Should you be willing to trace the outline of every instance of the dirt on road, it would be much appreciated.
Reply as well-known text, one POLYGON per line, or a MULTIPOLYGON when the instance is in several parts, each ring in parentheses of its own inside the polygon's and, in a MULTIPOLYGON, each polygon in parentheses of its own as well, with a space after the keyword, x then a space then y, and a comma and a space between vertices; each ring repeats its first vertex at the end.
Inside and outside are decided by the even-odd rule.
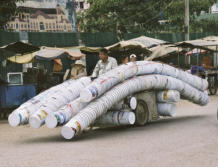
POLYGON ((129 128, 125 127, 100 129, 86 132, 74 139, 69 141, 62 138, 60 134, 61 128, 51 129, 44 127, 37 129, 31 129, 28 125, 15 128, 10 127, 6 121, 0 121, 0 167, 89 167, 176 167, 218 167, 218 123, 217 119, 218 95, 210 97, 210 103, 204 107, 198 106, 187 101, 182 101, 178 103, 178 113, 176 117, 172 118, 164 118, 141 127, 133 127, 129 128))

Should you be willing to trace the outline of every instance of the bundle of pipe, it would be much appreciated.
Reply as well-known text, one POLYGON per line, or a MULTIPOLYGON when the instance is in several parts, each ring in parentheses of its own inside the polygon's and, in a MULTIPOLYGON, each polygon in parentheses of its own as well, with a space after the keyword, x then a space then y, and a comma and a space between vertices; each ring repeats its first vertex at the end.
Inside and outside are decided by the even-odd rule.
POLYGON ((79 95, 80 91, 86 87, 91 81, 92 80, 88 77, 84 77, 80 79, 79 79, 73 84, 72 84, 68 87, 58 90, 56 93, 51 96, 49 96, 47 100, 43 102, 43 103, 39 109, 33 114, 30 116, 29 121, 30 126, 34 128, 38 128, 42 125, 43 125, 48 114, 56 111, 71 101, 75 100, 79 95))
POLYGON ((159 102, 167 102, 165 103, 170 102, 178 102, 180 99, 180 93, 178 91, 174 90, 166 90, 164 91, 158 91, 156 95, 158 103, 159 102))
POLYGON ((123 100, 117 103, 113 106, 112 107, 110 110, 121 110, 127 108, 131 108, 129 109, 135 110, 137 105, 137 99, 133 96, 129 96, 127 97, 123 100))
MULTIPOLYGON (((182 96, 187 99, 197 104, 202 105, 206 105, 209 101, 207 92, 201 91, 180 80, 169 76, 157 75, 147 75, 143 76, 135 77, 122 83, 114 87, 99 98, 90 103, 66 124, 62 129, 61 133, 64 138, 69 139, 73 138, 74 136, 78 134, 96 120, 97 118, 106 113, 106 111, 119 101, 120 101, 129 95, 133 94, 137 92, 151 89, 156 90, 161 90, 168 89, 175 90, 179 91, 182 96)), ((204 87, 207 83, 203 80, 199 83, 206 83, 200 86, 204 87)), ((201 81, 198 77, 197 79, 201 81)))
POLYGON ((54 112, 50 112, 46 118, 45 121, 47 127, 50 128, 54 128, 58 126, 58 125, 62 125, 66 123, 81 110, 86 106, 87 106, 88 103, 83 103, 80 98, 77 98, 77 99, 69 103, 58 110, 59 111, 54 112))
POLYGON ((133 125, 135 123, 136 117, 135 119, 135 114, 130 110, 123 110, 119 111, 111 111, 106 113, 96 120, 95 125, 101 126, 102 125, 113 125, 117 126, 124 125, 133 125))
POLYGON ((175 102, 178 102, 180 99, 180 93, 176 90, 167 90, 163 91, 158 91, 156 95, 157 101, 158 102, 157 107, 157 112, 158 112, 160 116, 168 116, 172 117, 176 115, 177 108, 175 102))
POLYGON ((208 86, 208 85, 207 81, 198 77, 168 65, 155 62, 147 61, 139 61, 137 62, 133 62, 126 64, 120 66, 100 76, 91 83, 88 87, 81 91, 80 95, 81 99, 85 102, 89 102, 103 94, 114 86, 121 82, 134 76, 153 74, 157 74, 169 76, 176 78, 202 91, 204 91, 208 86))
MULTIPOLYGON (((62 125, 66 123, 81 110, 86 106, 87 106, 88 103, 85 103, 81 101, 81 98, 77 98, 77 99, 69 103, 57 111, 55 112, 50 112, 46 118, 45 121, 47 127, 50 128, 54 128, 58 126, 62 125)), ((133 110, 136 109, 137 103, 137 101, 135 97, 130 96, 128 97, 127 98, 127 104, 124 104, 124 100, 121 101, 115 105, 110 108, 110 110, 122 110, 129 107, 133 110)))
POLYGON ((29 100, 11 113, 8 118, 8 120, 9 124, 13 127, 15 127, 19 125, 28 123, 29 119, 29 116, 33 114, 41 105, 45 99, 49 96, 52 96, 58 90, 62 88, 68 87, 70 85, 75 83, 75 81, 73 80, 69 80, 59 85, 53 87, 41 93, 29 100))

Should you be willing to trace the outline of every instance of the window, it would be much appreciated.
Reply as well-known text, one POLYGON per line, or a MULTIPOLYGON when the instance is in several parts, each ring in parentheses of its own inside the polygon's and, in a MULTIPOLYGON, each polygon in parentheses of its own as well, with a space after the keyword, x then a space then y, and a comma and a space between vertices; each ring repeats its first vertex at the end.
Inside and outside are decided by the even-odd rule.
POLYGON ((51 23, 49 23, 49 27, 51 30, 51 23))
POLYGON ((18 22, 16 25, 16 29, 20 28, 19 27, 18 22))
POLYGON ((23 28, 23 24, 21 24, 21 28, 23 28))
POLYGON ((48 23, 44 24, 46 25, 46 29, 48 29, 48 23))
POLYGON ((44 30, 44 26, 43 22, 40 22, 40 30, 44 30))
POLYGON ((66 25, 64 25, 64 30, 66 30, 66 25))
POLYGON ((80 9, 84 9, 84 3, 82 2, 80 2, 80 9))

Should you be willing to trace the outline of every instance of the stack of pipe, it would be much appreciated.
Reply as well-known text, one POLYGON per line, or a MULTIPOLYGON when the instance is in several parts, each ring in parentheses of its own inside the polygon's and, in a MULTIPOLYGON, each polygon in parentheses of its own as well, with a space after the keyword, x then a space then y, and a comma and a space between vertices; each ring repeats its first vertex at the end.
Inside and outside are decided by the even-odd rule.
POLYGON ((86 77, 75 81, 69 81, 51 89, 33 98, 38 100, 38 99, 43 98, 38 105, 33 104, 30 100, 12 113, 9 118, 9 123, 13 126, 29 122, 32 127, 38 128, 45 123, 50 128, 54 128, 59 125, 63 125, 61 132, 62 136, 67 139, 70 139, 77 135, 93 123, 106 124, 121 125, 134 124, 135 120, 135 116, 133 110, 135 110, 137 105, 137 101, 133 94, 138 92, 148 90, 152 90, 157 92, 157 103, 158 113, 163 116, 174 116, 176 109, 175 103, 180 100, 180 94, 184 98, 194 103, 201 105, 206 105, 209 101, 208 95, 206 91, 208 85, 207 81, 198 77, 168 65, 149 61, 140 61, 136 62, 132 62, 118 67, 100 76, 92 82, 90 84, 90 79, 86 77), (29 108, 32 108, 31 113, 29 108))
POLYGON ((8 119, 9 123, 12 127, 15 127, 19 125, 28 123, 29 122, 32 127, 37 128, 41 126, 44 122, 44 120, 48 113, 51 112, 55 111, 70 101, 75 99, 75 98, 79 96, 80 91, 85 87, 91 82, 90 78, 86 77, 76 80, 70 80, 49 89, 41 93, 23 104, 18 108, 10 114, 8 119))
POLYGON ((164 116, 170 116, 172 117, 176 115, 177 109, 176 104, 174 104, 180 100, 180 95, 179 91, 175 90, 163 90, 165 91, 161 91, 157 92, 156 96, 157 100, 157 110, 159 114, 159 115, 164 116))

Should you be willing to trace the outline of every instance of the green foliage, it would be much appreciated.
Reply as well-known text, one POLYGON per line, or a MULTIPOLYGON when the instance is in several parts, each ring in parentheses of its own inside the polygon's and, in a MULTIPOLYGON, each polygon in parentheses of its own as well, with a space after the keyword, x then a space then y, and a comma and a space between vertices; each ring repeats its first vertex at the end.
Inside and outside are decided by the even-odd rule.
MULTIPOLYGON (((165 31, 170 31, 179 32, 183 31, 184 17, 184 0, 133 0, 88 0, 91 4, 91 8, 79 15, 78 21, 79 19, 80 27, 81 31, 86 32, 107 32, 107 31, 119 33, 132 32, 140 32, 144 31, 148 32, 165 31), (159 24, 160 17, 160 13, 163 13, 164 19, 168 20, 168 24, 162 25, 159 24)), ((194 20, 196 15, 198 15, 203 10, 208 11, 209 7, 217 1, 215 0, 190 0, 190 23, 194 20)))
POLYGON ((217 34, 218 26, 218 22, 215 20, 202 20, 200 21, 194 21, 191 27, 191 31, 194 32, 209 32, 213 34, 217 34))
POLYGON ((0 29, 3 29, 4 25, 10 20, 10 18, 16 14, 16 12, 18 12, 16 5, 16 2, 21 1, 25 1, 23 0, 1 0, 0 7, 0 29))
MULTIPOLYGON (((171 30, 175 32, 179 32, 183 31, 184 19, 184 9, 185 11, 184 4, 184 0, 176 0, 178 1, 174 1, 170 8, 167 9, 164 13, 168 19, 169 20, 169 24, 168 25, 173 28, 171 30)), ((189 0, 190 12, 190 24, 191 28, 193 26, 195 22, 196 16, 200 15, 200 12, 203 11, 208 12, 210 6, 211 7, 215 2, 216 4, 216 0, 189 0)))

